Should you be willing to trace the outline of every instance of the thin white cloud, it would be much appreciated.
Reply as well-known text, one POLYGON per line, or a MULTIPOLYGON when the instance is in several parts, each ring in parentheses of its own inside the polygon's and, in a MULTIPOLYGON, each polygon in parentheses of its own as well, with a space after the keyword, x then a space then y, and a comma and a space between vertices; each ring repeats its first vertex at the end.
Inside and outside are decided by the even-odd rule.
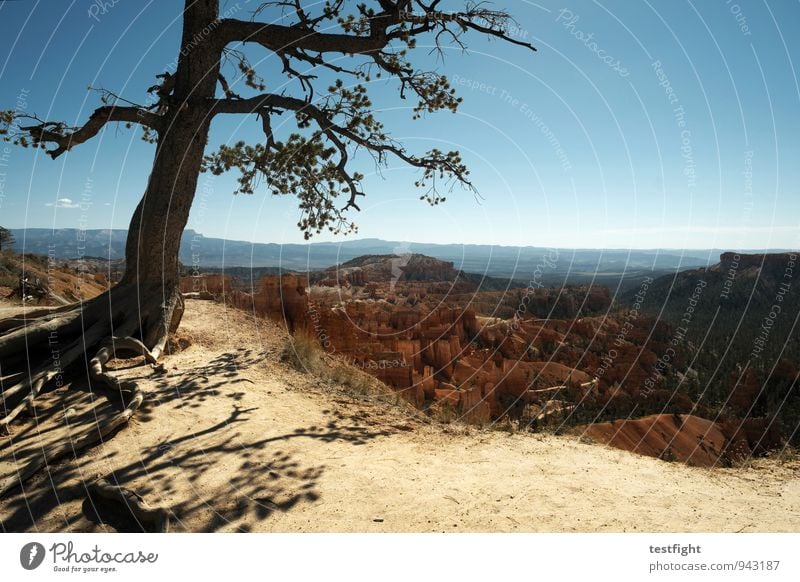
POLYGON ((73 201, 69 198, 59 198, 53 203, 46 203, 45 205, 49 207, 62 208, 78 208, 79 204, 73 201))

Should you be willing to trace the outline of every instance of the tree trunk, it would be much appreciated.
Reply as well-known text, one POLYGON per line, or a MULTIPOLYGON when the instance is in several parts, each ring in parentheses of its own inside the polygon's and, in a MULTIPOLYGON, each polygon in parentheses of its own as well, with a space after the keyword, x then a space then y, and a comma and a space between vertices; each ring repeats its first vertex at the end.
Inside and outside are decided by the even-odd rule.
POLYGON ((145 192, 131 219, 126 246, 126 269, 119 288, 135 288, 138 296, 158 301, 161 313, 138 313, 142 321, 142 339, 147 347, 152 349, 158 338, 177 327, 182 311, 174 309, 181 304, 179 289, 179 253, 181 240, 195 194, 211 120, 210 102, 214 97, 220 69, 221 46, 216 46, 210 33, 218 24, 218 0, 187 0, 186 4, 180 54, 173 92, 168 98, 165 128, 159 134, 154 162, 145 192))
POLYGON ((179 246, 182 233, 187 222, 197 183, 209 125, 191 110, 178 113, 168 132, 160 138, 146 190, 131 219, 126 246, 126 268, 121 284, 157 285, 167 289, 177 283, 179 246))
POLYGON ((194 198, 211 120, 208 101, 214 98, 220 66, 220 47, 214 46, 208 36, 218 21, 218 0, 187 0, 184 18, 182 48, 175 77, 175 88, 170 98, 166 128, 159 136, 154 162, 145 193, 131 220, 126 247, 126 271, 121 284, 138 284, 149 288, 160 287, 165 293, 178 284, 178 257, 180 242, 194 198))

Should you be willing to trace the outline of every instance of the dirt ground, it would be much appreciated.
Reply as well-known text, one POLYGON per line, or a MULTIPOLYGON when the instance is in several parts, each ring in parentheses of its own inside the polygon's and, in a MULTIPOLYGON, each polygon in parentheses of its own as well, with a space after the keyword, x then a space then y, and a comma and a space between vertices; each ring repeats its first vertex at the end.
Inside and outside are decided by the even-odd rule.
MULTIPOLYGON (((84 483, 110 474, 154 505, 172 508, 177 518, 173 528, 179 531, 362 532, 482 532, 705 531, 709 532, 800 531, 800 467, 797 462, 758 461, 748 468, 707 470, 648 458, 564 436, 522 434, 431 423, 412 410, 355 394, 293 369, 279 358, 287 336, 274 323, 254 320, 248 314, 206 301, 189 301, 181 330, 194 341, 185 351, 164 358, 169 373, 160 376, 141 366, 123 373, 142 378, 149 397, 129 427, 73 459, 58 461, 0 501, 0 529, 7 531, 132 531, 139 527, 130 520, 104 513, 87 497, 84 483)), ((64 408, 62 416, 68 419, 71 394, 51 393, 41 405, 64 408)), ((13 447, 4 446, 0 466, 0 479, 14 477, 13 447)), ((47 439, 44 423, 30 433, 47 439)))

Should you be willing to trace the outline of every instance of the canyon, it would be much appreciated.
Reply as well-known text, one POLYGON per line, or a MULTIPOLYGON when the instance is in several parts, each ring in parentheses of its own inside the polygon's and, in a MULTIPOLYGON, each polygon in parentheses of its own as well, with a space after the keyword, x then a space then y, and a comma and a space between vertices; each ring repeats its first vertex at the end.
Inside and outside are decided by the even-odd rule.
MULTIPOLYGON (((664 284, 647 277, 627 301, 616 301, 608 287, 597 285, 511 287, 512 283, 463 273, 450 262, 409 253, 400 255, 368 255, 319 271, 262 277, 258 285, 246 290, 235 278, 218 273, 184 278, 184 290, 203 290, 240 309, 280 322, 295 336, 317 344, 324 351, 376 377, 416 407, 435 417, 478 425, 510 423, 525 430, 569 431, 607 444, 648 455, 704 466, 725 464, 779 447, 785 441, 783 431, 765 414, 755 417, 697 396, 702 390, 692 346, 679 334, 679 326, 644 309, 643 297, 658 300, 652 289, 664 284)), ((711 272, 724 272, 726 254, 721 265, 711 267, 711 272)), ((766 264, 781 263, 781 258, 769 258, 766 264)))

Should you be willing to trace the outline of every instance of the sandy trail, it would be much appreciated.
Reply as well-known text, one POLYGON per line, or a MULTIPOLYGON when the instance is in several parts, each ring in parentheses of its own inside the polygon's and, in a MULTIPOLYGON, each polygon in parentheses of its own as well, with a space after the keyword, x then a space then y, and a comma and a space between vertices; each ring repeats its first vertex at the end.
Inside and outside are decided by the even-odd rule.
POLYGON ((347 394, 279 361, 285 335, 277 326, 210 302, 190 301, 182 327, 195 341, 186 351, 166 358, 169 375, 160 378, 141 367, 126 372, 145 376, 150 399, 130 427, 76 459, 60 461, 0 502, 0 524, 6 531, 106 531, 135 529, 136 524, 106 516, 104 521, 86 495, 81 481, 112 473, 152 504, 173 507, 181 531, 422 531, 532 531, 555 532, 618 531, 800 531, 800 469, 797 463, 759 462, 747 469, 697 469, 581 442, 571 438, 429 424, 406 409, 347 394))

